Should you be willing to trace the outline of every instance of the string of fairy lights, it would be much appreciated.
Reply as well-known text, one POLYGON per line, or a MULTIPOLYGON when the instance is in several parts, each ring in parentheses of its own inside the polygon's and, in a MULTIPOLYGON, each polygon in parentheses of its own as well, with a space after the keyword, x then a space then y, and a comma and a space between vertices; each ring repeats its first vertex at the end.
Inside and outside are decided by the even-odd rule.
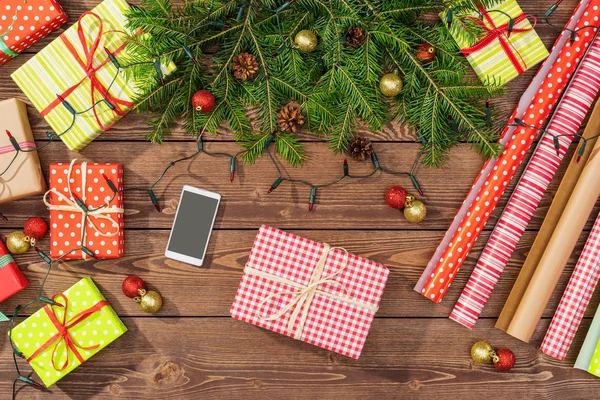
MULTIPOLYGON (((269 193, 275 190, 284 182, 307 185, 310 189, 309 202, 309 210, 313 209, 319 189, 330 187, 347 179, 366 179, 374 176, 379 172, 392 175, 408 176, 415 190, 424 195, 423 190, 416 176, 416 172, 425 148, 418 153, 410 171, 394 171, 382 166, 376 153, 371 154, 372 171, 362 175, 350 174, 348 162, 344 160, 341 175, 327 183, 317 184, 304 180, 285 176, 270 148, 276 134, 274 131, 267 139, 264 145, 264 151, 277 170, 278 176, 269 189, 269 193)), ((10 320, 9 341, 13 351, 13 360, 18 377, 13 382, 12 394, 14 399, 18 391, 17 386, 19 382, 44 390, 44 386, 22 373, 17 358, 24 358, 23 353, 17 348, 12 340, 12 333, 16 320, 25 310, 38 302, 51 306, 62 307, 61 303, 43 295, 45 285, 53 264, 62 261, 67 255, 80 251, 86 254, 91 260, 95 258, 93 251, 85 246, 86 229, 82 229, 82 246, 66 252, 54 260, 36 246, 35 250, 47 266, 38 293, 38 297, 21 306, 16 307, 10 320)), ((229 173, 231 181, 235 178, 236 166, 244 151, 232 154, 207 150, 201 134, 195 138, 196 150, 188 156, 171 161, 153 183, 147 187, 135 187, 119 189, 107 176, 103 176, 107 185, 113 193, 112 200, 119 193, 131 191, 141 191, 147 193, 152 203, 159 212, 160 206, 154 189, 165 177, 170 169, 182 162, 188 161, 201 154, 213 157, 228 157, 230 161, 229 173)), ((103 102, 111 109, 115 107, 107 99, 110 89, 123 69, 140 64, 121 65, 115 55, 105 49, 111 62, 117 69, 115 76, 106 93, 105 98, 98 100, 87 109, 79 112, 65 99, 59 96, 62 106, 66 108, 72 116, 72 121, 69 127, 59 134, 47 133, 49 141, 43 145, 33 148, 21 148, 18 142, 9 131, 6 132, 15 152, 12 161, 0 175, 0 177, 8 171, 20 153, 36 151, 45 148, 65 134, 75 125, 77 117, 90 111, 103 102)), ((555 134, 543 128, 527 124, 517 118, 509 124, 492 124, 489 103, 486 103, 485 115, 488 127, 526 127, 536 130, 541 134, 551 136, 557 153, 561 150, 560 138, 568 136, 579 139, 578 159, 583 155, 589 141, 599 138, 600 134, 586 138, 579 134, 555 134)), ((289 0, 274 11, 252 4, 248 4, 240 7, 237 18, 241 19, 245 10, 252 7, 270 11, 275 14, 282 44, 273 56, 275 57, 288 48, 279 21, 279 14, 292 6, 295 0, 289 0)), ((576 41, 578 31, 591 28, 598 29, 600 26, 586 26, 575 30, 554 25, 548 19, 563 1, 558 0, 544 13, 544 21, 553 28, 570 32, 570 42, 576 41)), ((188 39, 194 32, 203 27, 227 27, 222 21, 209 21, 194 28, 187 33, 181 47, 186 54, 196 65, 197 61, 188 45, 188 39)), ((73 195, 74 200, 84 215, 84 227, 90 213, 104 209, 106 205, 90 210, 81 199, 73 195)), ((460 131, 453 120, 449 120, 453 136, 445 140, 454 140, 465 137, 470 131, 466 130, 460 131)), ((165 78, 161 68, 161 57, 159 54, 156 59, 147 63, 154 65, 158 80, 165 86, 165 78)), ((312 54, 320 68, 324 68, 322 53, 312 54)), ((417 131, 418 140, 425 146, 437 143, 429 141, 417 131)), ((451 25, 454 17, 452 9, 447 7, 446 22, 451 25)), ((509 18, 508 31, 514 26, 514 19, 504 13, 509 18)), ((212 2, 207 18, 212 15, 212 2)), ((482 19, 483 15, 478 10, 474 10, 482 19)), ((488 13, 501 11, 489 9, 488 13)), ((7 219, 1 213, 0 218, 7 219)), ((443 3, 430 3, 440 4, 446 7, 443 3)))

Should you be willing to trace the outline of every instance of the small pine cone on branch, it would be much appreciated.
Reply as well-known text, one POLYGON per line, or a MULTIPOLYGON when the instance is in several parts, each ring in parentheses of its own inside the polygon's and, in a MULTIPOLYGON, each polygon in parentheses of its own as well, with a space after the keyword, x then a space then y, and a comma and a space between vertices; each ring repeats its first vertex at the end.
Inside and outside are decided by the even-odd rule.
POLYGON ((365 39, 364 29, 357 27, 351 27, 346 31, 345 38, 346 41, 345 44, 355 49, 362 45, 365 39))
POLYGON ((373 154, 373 150, 371 141, 367 138, 363 136, 358 135, 353 138, 349 144, 348 149, 348 153, 353 159, 358 160, 364 161, 373 154))
POLYGON ((250 79, 255 76, 259 69, 259 65, 255 56, 249 53, 245 52, 234 57, 232 64, 232 68, 234 76, 238 79, 245 81, 250 79))
POLYGON ((290 102, 285 106, 281 109, 277 115, 278 119, 278 124, 279 128, 282 132, 291 133, 296 133, 299 127, 303 126, 304 122, 304 118, 302 114, 301 108, 299 104, 294 102, 290 102))

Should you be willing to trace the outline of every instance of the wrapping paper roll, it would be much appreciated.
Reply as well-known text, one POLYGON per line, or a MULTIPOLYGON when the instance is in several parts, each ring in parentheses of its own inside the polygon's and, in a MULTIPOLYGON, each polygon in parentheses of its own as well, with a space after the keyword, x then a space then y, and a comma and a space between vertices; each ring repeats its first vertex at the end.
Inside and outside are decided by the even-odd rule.
POLYGON ((563 361, 567 354, 600 277, 600 214, 597 219, 567 286, 540 348, 543 353, 563 361))
POLYGON ((529 341, 571 254, 600 194, 600 181, 598 173, 600 169, 600 141, 596 141, 593 151, 577 183, 535 272, 529 284, 506 332, 511 335, 525 342, 529 341))
POLYGON ((600 377, 600 371, 596 372, 596 370, 590 368, 594 361, 594 354, 598 355, 597 348, 598 350, 598 343, 600 339, 600 306, 597 310, 591 325, 585 338, 584 343, 580 351, 575 364, 575 368, 584 370, 594 374, 600 377))
MULTIPOLYGON (((441 302, 450 285, 507 187, 521 162, 525 159, 527 152, 537 136, 538 130, 525 126, 505 128, 503 136, 504 151, 497 159, 488 161, 481 172, 463 207, 457 216, 458 223, 452 225, 451 230, 430 262, 416 288, 422 295, 437 303, 441 302)), ((573 43, 561 41, 567 32, 563 32, 551 54, 524 95, 509 122, 513 123, 515 118, 520 117, 525 124, 541 127, 556 104, 590 43, 597 28, 583 30, 573 43)), ((600 16, 600 0, 590 0, 585 7, 578 9, 572 20, 576 20, 574 30, 589 25, 594 25, 594 19, 600 16)))
POLYGON ((597 139, 588 139, 600 133, 600 103, 597 103, 584 131, 583 136, 589 140, 583 155, 579 161, 577 153, 573 157, 561 182, 532 247, 505 304, 496 324, 496 328, 506 331, 537 267, 541 258, 561 216, 569 200, 571 194, 591 154, 597 139))
MULTIPOLYGON (((560 149, 557 153, 552 134, 572 135, 576 134, 600 90, 600 35, 597 35, 574 77, 547 128, 548 133, 543 136, 514 192, 496 226, 450 316, 451 319, 469 328, 473 328, 498 280, 516 248, 526 228, 550 184, 574 137, 560 136, 560 149)), ((600 106, 596 106, 595 118, 600 118, 600 106)))

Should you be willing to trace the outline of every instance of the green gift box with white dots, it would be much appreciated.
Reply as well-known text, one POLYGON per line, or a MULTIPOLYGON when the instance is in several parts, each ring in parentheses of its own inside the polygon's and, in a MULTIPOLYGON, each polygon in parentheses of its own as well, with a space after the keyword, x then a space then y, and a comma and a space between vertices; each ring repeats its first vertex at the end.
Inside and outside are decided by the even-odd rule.
POLYGON ((85 277, 60 295, 55 296, 53 300, 63 306, 45 306, 18 325, 12 331, 12 339, 15 346, 25 357, 47 387, 51 386, 126 332, 127 328, 96 286, 90 277, 85 277))

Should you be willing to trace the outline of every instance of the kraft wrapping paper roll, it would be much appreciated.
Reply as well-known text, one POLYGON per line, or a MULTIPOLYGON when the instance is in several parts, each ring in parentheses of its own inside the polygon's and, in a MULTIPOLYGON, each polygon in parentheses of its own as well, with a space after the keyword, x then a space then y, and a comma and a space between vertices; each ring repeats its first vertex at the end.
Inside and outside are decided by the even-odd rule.
MULTIPOLYGON (((433 267, 428 266, 419 283, 420 294, 437 303, 441 302, 455 277, 510 182, 538 134, 537 130, 528 126, 519 126, 515 129, 505 128, 504 132, 511 132, 506 140, 503 153, 495 160, 489 161, 482 171, 469 197, 475 192, 474 199, 467 200, 457 217, 461 219, 453 233, 444 239, 439 257, 437 252, 432 261, 433 267)), ((592 40, 597 29, 593 28, 588 32, 580 34, 573 43, 567 42, 557 51, 553 52, 542 68, 541 82, 536 80, 533 94, 527 91, 525 95, 525 102, 520 102, 512 118, 519 116, 527 125, 542 126, 555 106, 592 40)), ((591 0, 584 9, 584 13, 575 24, 575 30, 592 24, 600 15, 600 0, 591 0)))
POLYGON ((552 236, 533 276, 523 295, 522 299, 506 332, 511 335, 525 342, 529 341, 537 325, 563 271, 576 245, 578 239, 591 213, 600 194, 600 141, 596 141, 594 148, 585 166, 552 236))
MULTIPOLYGON (((476 197, 479 189, 484 183, 487 177, 493 169, 497 160, 491 159, 486 162, 450 226, 443 238, 434 255, 426 267, 414 288, 416 292, 421 293, 426 281, 428 280, 442 254, 447 247, 452 237, 459 227, 463 218, 467 213, 469 207, 476 197)), ((523 116, 530 102, 544 80, 553 64, 557 59, 560 52, 569 39, 569 32, 562 32, 557 39, 549 56, 539 69, 532 81, 522 96, 515 110, 509 119, 510 121, 523 116)), ((571 18, 565 26, 566 28, 573 29, 583 14, 590 1, 591 0, 581 0, 575 10, 571 18)), ((499 142, 502 146, 506 144, 516 129, 515 127, 511 127, 502 131, 499 142)))
POLYGON ((557 108, 542 138, 492 233, 477 263, 450 316, 451 319, 471 329, 473 328, 502 273, 513 254, 526 228, 550 184, 574 138, 570 136, 559 137, 560 149, 558 153, 554 146, 554 135, 572 135, 576 134, 600 90, 600 35, 597 35, 557 108))
MULTIPOLYGON (((546 215, 543 223, 525 262, 512 289, 496 324, 496 328, 506 331, 525 292, 536 270, 549 241, 555 230, 558 222, 569 200, 571 194, 591 154, 597 139, 589 139, 586 149, 579 162, 577 162, 578 154, 574 154, 565 174, 554 197, 553 201, 546 215)), ((600 102, 597 102, 583 134, 586 139, 592 137, 600 133, 600 102)))

